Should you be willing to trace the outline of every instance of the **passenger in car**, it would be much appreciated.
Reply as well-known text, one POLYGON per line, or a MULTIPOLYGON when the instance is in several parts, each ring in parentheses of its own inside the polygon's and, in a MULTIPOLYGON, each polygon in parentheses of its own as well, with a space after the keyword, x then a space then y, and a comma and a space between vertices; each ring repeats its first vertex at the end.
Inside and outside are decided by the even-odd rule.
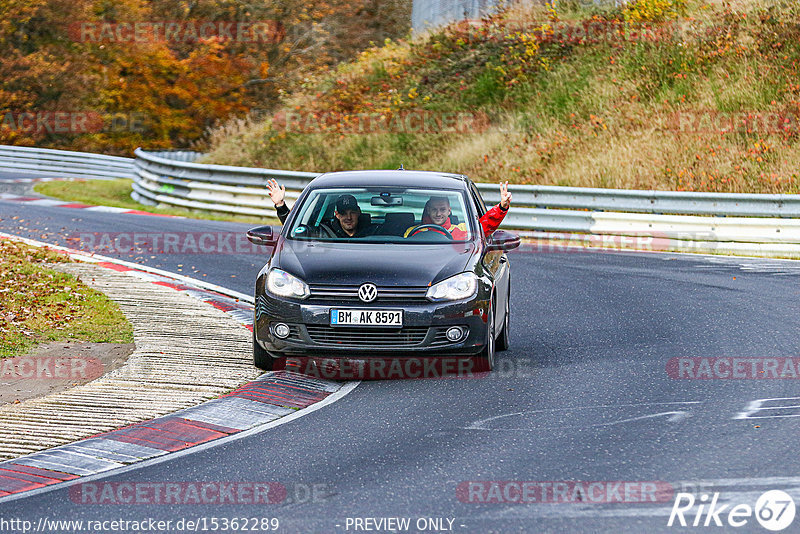
MULTIPOLYGON (((442 227, 448 231, 455 240, 463 240, 467 238, 467 227, 465 222, 455 223, 450 219, 452 214, 448 196, 433 196, 426 202, 423 212, 421 224, 409 227, 403 237, 409 237, 419 225, 434 224, 442 227)), ((486 236, 491 235, 501 224, 510 206, 512 196, 508 189, 508 182, 500 182, 501 196, 501 202, 490 209, 479 220, 486 236)), ((427 228, 420 231, 438 231, 435 229, 427 228)))

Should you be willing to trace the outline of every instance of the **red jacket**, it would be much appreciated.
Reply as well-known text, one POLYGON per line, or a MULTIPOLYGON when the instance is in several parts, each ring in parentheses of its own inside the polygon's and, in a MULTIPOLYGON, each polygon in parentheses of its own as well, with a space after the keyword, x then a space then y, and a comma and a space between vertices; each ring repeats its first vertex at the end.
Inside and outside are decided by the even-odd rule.
POLYGON ((507 209, 504 210, 499 204, 493 207, 489 210, 480 218, 480 222, 486 236, 491 235, 501 224, 508 211, 507 209))

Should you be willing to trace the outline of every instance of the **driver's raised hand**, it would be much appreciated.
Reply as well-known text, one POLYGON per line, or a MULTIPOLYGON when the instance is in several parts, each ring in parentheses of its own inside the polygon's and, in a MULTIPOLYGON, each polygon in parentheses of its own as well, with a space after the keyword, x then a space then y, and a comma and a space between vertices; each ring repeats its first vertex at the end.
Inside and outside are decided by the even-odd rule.
POLYGON ((285 186, 280 186, 275 179, 271 179, 267 181, 266 186, 269 192, 269 195, 276 208, 284 205, 285 190, 285 186))

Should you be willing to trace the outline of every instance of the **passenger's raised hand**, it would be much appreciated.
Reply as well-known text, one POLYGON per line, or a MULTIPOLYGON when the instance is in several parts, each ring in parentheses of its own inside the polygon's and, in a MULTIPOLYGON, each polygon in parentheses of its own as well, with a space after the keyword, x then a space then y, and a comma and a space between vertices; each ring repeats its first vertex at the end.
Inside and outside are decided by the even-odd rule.
POLYGON ((506 210, 510 207, 510 203, 512 199, 512 194, 508 190, 508 181, 504 182, 500 182, 500 194, 501 200, 500 204, 502 208, 506 210))

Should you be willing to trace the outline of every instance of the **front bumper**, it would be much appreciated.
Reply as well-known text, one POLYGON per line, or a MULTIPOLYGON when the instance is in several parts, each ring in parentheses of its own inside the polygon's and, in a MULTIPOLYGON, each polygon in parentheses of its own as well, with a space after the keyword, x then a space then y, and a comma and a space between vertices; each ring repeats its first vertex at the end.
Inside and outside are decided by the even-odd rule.
POLYGON ((354 357, 361 358, 394 356, 399 357, 440 356, 457 355, 470 356, 479 353, 487 343, 487 321, 489 309, 489 291, 481 288, 476 296, 469 300, 440 303, 417 301, 401 304, 375 302, 369 304, 329 301, 298 301, 279 298, 261 291, 257 292, 254 327, 258 344, 274 356, 354 357), (399 329, 369 326, 350 327, 330 326, 330 312, 332 308, 403 310, 403 327, 399 329), (459 326, 467 331, 463 338, 455 342, 448 341, 444 333, 451 326, 459 326), (285 339, 279 339, 273 332, 274 325, 280 322, 290 325, 290 335, 285 339))

